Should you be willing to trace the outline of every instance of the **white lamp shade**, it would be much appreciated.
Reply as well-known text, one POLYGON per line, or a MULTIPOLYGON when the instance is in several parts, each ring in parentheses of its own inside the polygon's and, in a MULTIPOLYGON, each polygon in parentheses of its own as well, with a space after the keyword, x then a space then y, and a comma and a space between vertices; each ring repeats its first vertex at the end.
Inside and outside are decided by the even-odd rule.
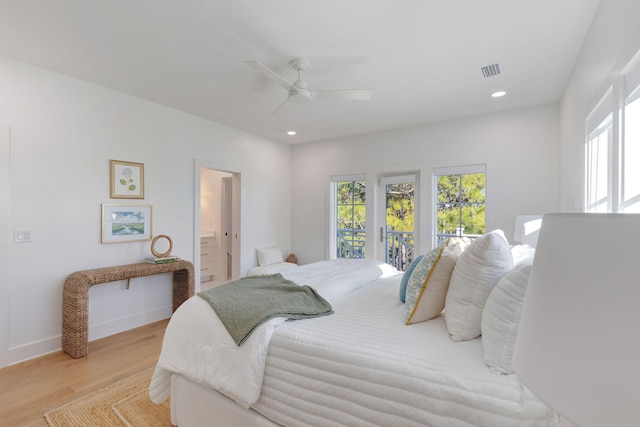
POLYGON ((513 360, 514 370, 529 388, 562 416, 580 426, 640 426, 640 214, 601 214, 559 213, 544 215, 524 304, 513 360))

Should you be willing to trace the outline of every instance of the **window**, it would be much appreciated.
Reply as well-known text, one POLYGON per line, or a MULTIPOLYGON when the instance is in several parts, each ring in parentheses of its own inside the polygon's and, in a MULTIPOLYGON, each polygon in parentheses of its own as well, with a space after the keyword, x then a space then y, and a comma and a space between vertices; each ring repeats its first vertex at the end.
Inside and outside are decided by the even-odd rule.
POLYGON ((363 177, 357 176, 353 177, 332 177, 332 197, 335 208, 333 225, 335 232, 333 243, 336 258, 365 258, 366 206, 366 182, 363 177))
POLYGON ((625 98, 624 109, 624 126, 621 161, 622 170, 621 175, 620 190, 621 194, 619 212, 640 213, 640 171, 639 167, 640 161, 640 81, 635 81, 631 78, 627 78, 627 94, 625 98))
POLYGON ((636 213, 640 212, 640 150, 640 51, 615 81, 613 85, 597 105, 586 120, 585 173, 585 200, 584 211, 589 212, 615 212, 636 213))
POLYGON ((586 169, 587 173, 586 192, 586 206, 585 211, 590 212, 611 212, 611 193, 609 190, 609 159, 612 157, 610 153, 612 149, 612 114, 609 114, 590 134, 587 142, 586 151, 586 169))
POLYGON ((434 172, 436 189, 435 193, 436 221, 435 227, 436 243, 438 244, 450 237, 459 236, 474 238, 485 233, 485 165, 475 165, 452 168, 436 168, 434 172))

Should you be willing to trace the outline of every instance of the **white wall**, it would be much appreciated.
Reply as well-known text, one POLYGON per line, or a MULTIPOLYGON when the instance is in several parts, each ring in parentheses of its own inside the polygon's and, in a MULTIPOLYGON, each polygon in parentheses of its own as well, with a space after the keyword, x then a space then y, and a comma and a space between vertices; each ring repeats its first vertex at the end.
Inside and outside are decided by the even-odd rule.
POLYGON ((573 70, 560 104, 561 140, 561 185, 560 202, 562 210, 573 211, 581 211, 584 205, 585 119, 609 87, 620 70, 640 48, 640 0, 601 0, 600 4, 573 70))
MULTIPOLYGON (((4 241, 8 243, 12 237, 9 227, 10 198, 9 195, 11 166, 10 161, 11 154, 10 147, 10 129, 6 124, 0 123, 0 232, 4 241)), ((9 281, 8 268, 9 248, 8 244, 0 244, 0 348, 6 348, 9 341, 9 281)), ((0 351, 0 367, 5 366, 8 362, 8 354, 4 351, 0 351)))
MULTIPOLYGON (((502 228, 508 238, 512 238, 516 215, 538 213, 557 209, 558 155, 557 148, 559 143, 558 112, 555 106, 533 108, 443 122, 379 133, 296 146, 292 149, 292 248, 302 263, 323 259, 327 251, 326 234, 328 227, 328 201, 326 196, 329 174, 366 173, 373 179, 380 171, 419 170, 421 177, 420 200, 420 237, 424 243, 419 252, 425 253, 431 241, 432 221, 432 167, 487 163, 487 188, 486 229, 502 228)), ((369 209, 367 215, 369 223, 372 213, 369 209)))
MULTIPOLYGON (((11 127, 10 148, 2 146, 2 164, 10 166, 10 183, 1 185, 9 191, 8 216, 1 210, 2 229, 9 231, 6 248, 1 251, 0 267, 8 266, 1 276, 0 296, 6 297, 7 315, 3 304, 0 340, 0 361, 4 365, 60 349, 62 291, 65 278, 73 271, 138 262, 150 253, 149 242, 124 243, 104 245, 100 243, 100 215, 102 203, 128 203, 109 198, 109 158, 145 164, 145 199, 133 202, 153 205, 153 234, 169 234, 174 242, 173 253, 193 261, 195 240, 194 207, 194 159, 209 160, 221 169, 242 173, 242 253, 241 269, 243 273, 255 263, 255 248, 275 241, 287 251, 290 238, 290 173, 280 165, 290 164, 290 147, 235 129, 0 56, 0 122, 11 127), (15 228, 30 228, 33 232, 33 243, 13 243, 11 236, 15 228)), ((95 286, 90 291, 90 340, 169 316, 171 311, 171 275, 167 275, 133 279, 130 291, 120 282, 95 286)))

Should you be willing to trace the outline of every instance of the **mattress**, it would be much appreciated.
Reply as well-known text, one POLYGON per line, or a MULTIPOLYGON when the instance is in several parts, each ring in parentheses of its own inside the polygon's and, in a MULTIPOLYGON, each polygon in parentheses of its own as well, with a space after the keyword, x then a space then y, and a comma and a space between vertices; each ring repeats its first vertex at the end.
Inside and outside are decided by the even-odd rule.
POLYGON ((556 424, 551 409, 526 388, 515 375, 499 375, 492 373, 484 363, 481 339, 454 343, 447 333, 443 316, 423 323, 404 326, 405 310, 398 298, 399 276, 381 279, 333 302, 335 314, 328 317, 283 323, 274 331, 266 362, 261 398, 252 407, 270 419, 287 426, 544 426, 556 424))

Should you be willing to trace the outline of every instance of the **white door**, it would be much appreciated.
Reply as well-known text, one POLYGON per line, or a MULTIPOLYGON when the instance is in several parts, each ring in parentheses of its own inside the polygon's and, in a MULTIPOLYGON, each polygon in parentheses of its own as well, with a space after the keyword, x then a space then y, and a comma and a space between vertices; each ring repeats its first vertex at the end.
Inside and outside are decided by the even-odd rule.
POLYGON ((224 234, 223 239, 223 248, 225 279, 228 280, 233 276, 233 250, 234 246, 233 233, 233 182, 231 177, 222 178, 222 196, 221 200, 222 204, 222 229, 224 234))

